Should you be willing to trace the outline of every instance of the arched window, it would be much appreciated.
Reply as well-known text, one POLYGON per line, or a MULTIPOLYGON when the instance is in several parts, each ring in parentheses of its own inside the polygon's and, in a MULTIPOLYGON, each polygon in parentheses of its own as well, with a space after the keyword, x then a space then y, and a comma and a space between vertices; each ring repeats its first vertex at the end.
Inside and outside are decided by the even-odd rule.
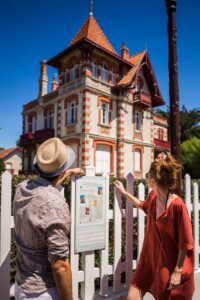
POLYGON ((135 171, 141 171, 142 167, 141 161, 142 157, 142 153, 140 148, 136 148, 135 150, 134 161, 134 167, 135 171))
POLYGON ((73 63, 70 68, 70 81, 74 80, 76 77, 76 67, 73 63))
POLYGON ((92 61, 92 76, 96 78, 97 78, 97 65, 95 61, 92 61))
POLYGON ((136 92, 139 92, 143 90, 144 82, 142 78, 141 77, 137 77, 136 84, 136 92))
POLYGON ((142 113, 137 111, 134 113, 135 128, 136 131, 141 131, 142 129, 142 113))
POLYGON ((106 81, 108 81, 108 69, 106 64, 104 62, 101 66, 101 80, 106 81))

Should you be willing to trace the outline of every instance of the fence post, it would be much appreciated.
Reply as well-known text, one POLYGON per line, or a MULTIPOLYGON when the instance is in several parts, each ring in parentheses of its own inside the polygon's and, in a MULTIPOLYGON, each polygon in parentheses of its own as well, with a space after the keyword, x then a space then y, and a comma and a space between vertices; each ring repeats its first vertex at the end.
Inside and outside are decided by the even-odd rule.
POLYGON ((198 269, 199 267, 199 248, 200 250, 199 243, 199 205, 199 196, 198 185, 199 184, 195 183, 193 185, 193 196, 194 194, 193 201, 193 226, 194 234, 193 232, 194 238, 194 248, 195 262, 194 269, 198 269))
MULTIPOLYGON (((142 247, 144 238, 145 224, 145 219, 144 212, 139 209, 138 210, 138 254, 137 261, 138 261, 142 247)), ((145 189, 143 184, 141 182, 138 187, 138 199, 143 201, 145 198, 145 189)))
POLYGON ((11 237, 11 192, 12 178, 11 174, 7 171, 6 172, 2 174, 1 191, 1 204, 0 227, 0 291, 1 299, 10 299, 10 259, 11 237))
MULTIPOLYGON (((132 202, 127 200, 126 205, 126 287, 129 287, 130 283, 131 283, 133 266, 133 206, 132 202)), ((134 179, 132 174, 130 173, 129 173, 126 180, 126 190, 131 194, 133 194, 133 181, 134 179)))

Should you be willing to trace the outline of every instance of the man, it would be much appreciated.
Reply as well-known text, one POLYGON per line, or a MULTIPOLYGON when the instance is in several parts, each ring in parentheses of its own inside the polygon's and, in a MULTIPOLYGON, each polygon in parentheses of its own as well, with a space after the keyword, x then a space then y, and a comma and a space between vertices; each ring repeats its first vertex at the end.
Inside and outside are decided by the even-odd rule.
POLYGON ((40 176, 35 180, 24 181, 17 187, 14 200, 14 208, 15 236, 17 252, 17 268, 15 288, 15 296, 16 300, 34 299, 72 300, 72 281, 71 268, 69 262, 69 243, 68 236, 70 229, 70 214, 69 209, 64 197, 59 190, 61 184, 73 175, 77 175, 81 176, 85 174, 80 168, 70 169, 75 160, 75 153, 58 138, 51 138, 40 145, 37 151, 34 163, 35 168, 40 176))

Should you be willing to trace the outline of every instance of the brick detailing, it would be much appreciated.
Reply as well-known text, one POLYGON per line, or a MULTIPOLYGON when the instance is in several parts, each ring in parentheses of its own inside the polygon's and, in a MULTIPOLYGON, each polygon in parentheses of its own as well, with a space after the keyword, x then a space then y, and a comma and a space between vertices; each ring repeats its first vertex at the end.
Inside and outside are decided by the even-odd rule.
POLYGON ((117 137, 118 141, 117 154, 117 176, 120 177, 124 177, 124 138, 124 130, 125 118, 125 114, 123 108, 123 104, 122 102, 118 102, 117 113, 117 137))
POLYGON ((62 100, 58 101, 57 106, 57 137, 61 137, 61 110, 62 112, 61 107, 61 101, 62 100))
POLYGON ((91 122, 90 118, 91 112, 91 108, 90 103, 91 99, 87 96, 87 92, 86 91, 83 95, 82 102, 82 131, 83 137, 81 147, 81 167, 87 166, 91 164, 89 140, 88 134, 90 131, 90 126, 91 122))

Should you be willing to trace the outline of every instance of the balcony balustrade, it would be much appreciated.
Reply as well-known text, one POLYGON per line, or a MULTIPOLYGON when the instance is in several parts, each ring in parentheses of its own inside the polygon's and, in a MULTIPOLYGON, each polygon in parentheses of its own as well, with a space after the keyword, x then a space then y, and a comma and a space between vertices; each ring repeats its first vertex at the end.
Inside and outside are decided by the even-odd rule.
POLYGON ((154 138, 154 146, 157 148, 161 149, 170 150, 171 146, 171 143, 168 141, 161 140, 154 138))
POLYGON ((139 91, 135 93, 134 96, 134 103, 141 104, 146 106, 150 106, 151 104, 151 95, 148 94, 142 91, 139 91))

